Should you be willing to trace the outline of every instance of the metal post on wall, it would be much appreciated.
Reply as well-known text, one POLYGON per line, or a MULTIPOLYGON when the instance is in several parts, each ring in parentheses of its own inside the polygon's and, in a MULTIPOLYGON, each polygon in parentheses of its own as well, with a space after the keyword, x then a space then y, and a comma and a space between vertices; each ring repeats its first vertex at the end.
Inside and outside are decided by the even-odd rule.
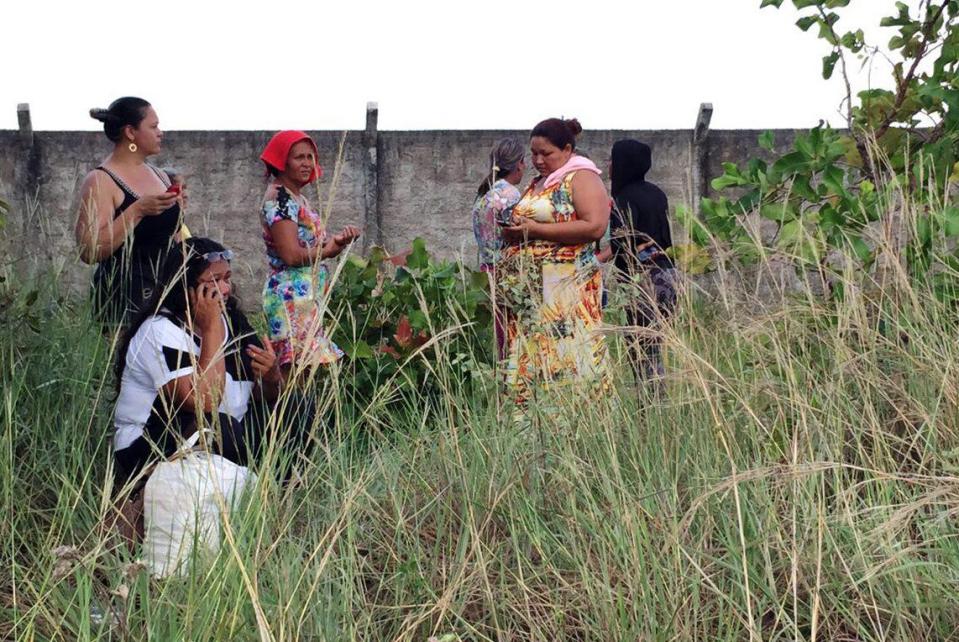
POLYGON ((364 203, 365 210, 364 223, 364 249, 368 250, 371 245, 382 245, 382 228, 379 207, 378 185, 379 181, 378 162, 378 104, 374 102, 368 102, 366 108, 366 125, 363 137, 363 146, 366 152, 365 161, 365 180, 364 203))
POLYGON ((18 126, 21 143, 27 147, 32 147, 33 143, 33 133, 29 103, 19 103, 17 107, 18 126))
POLYGON ((698 215, 700 211, 700 200, 708 196, 708 149, 707 142, 710 123, 713 112, 713 103, 701 103, 699 109, 695 126, 693 131, 691 145, 691 197, 693 212, 698 215))

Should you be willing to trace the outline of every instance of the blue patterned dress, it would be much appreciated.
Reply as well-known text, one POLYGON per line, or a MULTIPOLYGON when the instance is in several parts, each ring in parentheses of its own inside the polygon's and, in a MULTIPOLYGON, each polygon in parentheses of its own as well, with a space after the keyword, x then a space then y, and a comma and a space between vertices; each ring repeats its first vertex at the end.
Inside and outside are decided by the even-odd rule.
POLYGON ((485 195, 476 198, 472 211, 472 218, 474 234, 478 249, 478 262, 481 269, 490 272, 498 261, 502 245, 502 239, 500 227, 497 223, 497 218, 503 212, 512 208, 520 199, 520 193, 516 187, 503 178, 495 181, 485 195))

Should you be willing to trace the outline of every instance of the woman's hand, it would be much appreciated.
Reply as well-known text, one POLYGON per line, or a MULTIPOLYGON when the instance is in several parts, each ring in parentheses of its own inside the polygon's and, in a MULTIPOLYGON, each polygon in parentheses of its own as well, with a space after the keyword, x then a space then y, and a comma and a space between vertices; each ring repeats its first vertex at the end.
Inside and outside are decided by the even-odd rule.
POLYGON ((195 288, 190 288, 189 295, 193 322, 203 335, 222 328, 221 316, 224 306, 223 298, 215 283, 201 283, 195 288))
POLYGON ((361 232, 358 226, 348 225, 338 233, 330 237, 324 246, 322 254, 322 258, 331 258, 336 256, 351 242, 360 236, 361 232))
POLYGON ((158 215, 164 212, 175 204, 179 198, 178 194, 169 192, 164 192, 159 194, 147 195, 142 196, 133 204, 137 209, 138 213, 145 217, 158 215))
POLYGON ((524 242, 538 238, 537 233, 540 224, 531 219, 523 217, 514 217, 512 225, 501 228, 503 239, 512 244, 524 242))
POLYGON ((262 337, 263 348, 253 345, 248 346, 246 350, 248 355, 251 359, 251 366, 256 377, 270 384, 279 384, 283 378, 277 363, 277 357, 271 343, 268 338, 262 337))
POLYGON ((333 236, 333 241, 336 245, 343 247, 360 236, 361 232, 357 226, 349 225, 333 236))

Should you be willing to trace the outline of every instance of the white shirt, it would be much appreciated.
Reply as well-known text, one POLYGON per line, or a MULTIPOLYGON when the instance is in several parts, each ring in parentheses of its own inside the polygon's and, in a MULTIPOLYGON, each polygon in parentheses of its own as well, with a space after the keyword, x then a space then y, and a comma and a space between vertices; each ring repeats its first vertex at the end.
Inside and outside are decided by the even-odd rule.
MULTIPOLYGON (((121 450, 128 447, 143 434, 148 421, 163 421, 158 418, 172 414, 167 406, 170 402, 159 395, 164 385, 177 378, 192 374, 199 359, 201 340, 165 317, 154 315, 144 322, 131 340, 127 352, 114 418, 114 450, 121 450)), ((218 410, 241 422, 246 414, 254 385, 252 380, 235 379, 231 368, 227 368, 222 400, 218 410)), ((235 354, 241 349, 240 343, 231 336, 228 321, 223 317, 226 334, 224 353, 228 355, 235 354)))

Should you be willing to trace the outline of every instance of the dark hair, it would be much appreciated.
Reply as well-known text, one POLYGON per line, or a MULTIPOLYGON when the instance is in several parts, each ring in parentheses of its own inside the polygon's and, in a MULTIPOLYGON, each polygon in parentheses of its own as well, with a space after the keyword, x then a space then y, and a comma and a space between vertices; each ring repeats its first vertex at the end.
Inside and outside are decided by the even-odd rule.
POLYGON ((514 138, 504 138, 495 143, 489 155, 489 163, 490 171, 477 190, 477 198, 484 196, 489 190, 494 182, 507 176, 518 166, 525 156, 525 149, 522 143, 514 138))
POLYGON ((107 109, 97 108, 89 109, 90 116, 104 124, 104 131, 108 139, 115 143, 121 142, 123 128, 128 125, 137 128, 146 116, 146 111, 151 105, 146 100, 135 97, 121 97, 111 103, 107 109))
POLYGON ((564 149, 568 144, 573 151, 576 146, 576 137, 583 131, 582 127, 577 119, 569 119, 549 118, 538 123, 533 129, 529 138, 537 137, 541 137, 545 138, 556 147, 564 149))
MULTIPOLYGON (((192 237, 171 248, 163 265, 152 295, 148 302, 138 311, 125 333, 117 354, 115 368, 116 388, 119 392, 123 371, 126 364, 126 355, 131 341, 143 323, 153 316, 157 315, 165 317, 181 327, 185 327, 189 295, 188 289, 196 286, 198 278, 211 264, 203 257, 212 252, 223 252, 227 248, 212 239, 200 237, 192 237)), ((234 320, 240 313, 237 299, 232 292, 226 303, 226 310, 232 326, 236 325, 234 320)))

